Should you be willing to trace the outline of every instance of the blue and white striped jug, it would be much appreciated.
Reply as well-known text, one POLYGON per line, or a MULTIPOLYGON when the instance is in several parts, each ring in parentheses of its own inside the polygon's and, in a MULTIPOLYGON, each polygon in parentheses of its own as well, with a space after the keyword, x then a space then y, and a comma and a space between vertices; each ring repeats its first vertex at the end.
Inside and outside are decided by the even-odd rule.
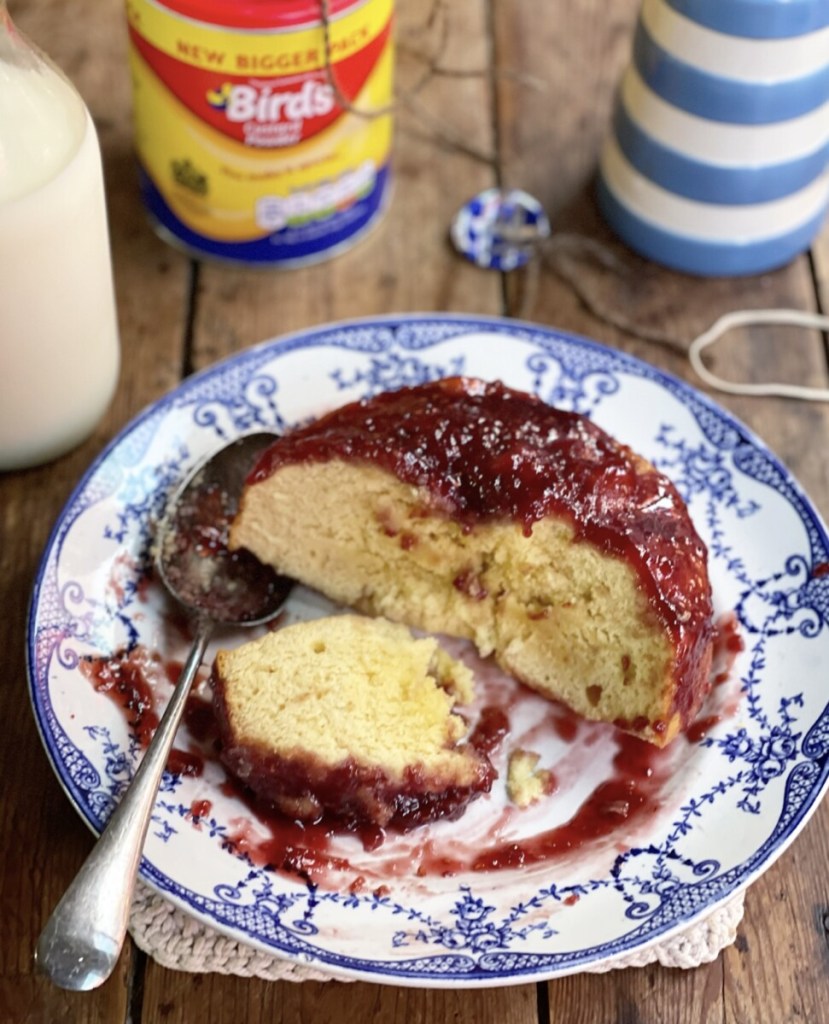
POLYGON ((629 247, 660 263, 695 275, 720 276, 757 273, 781 266, 809 247, 829 209, 829 0, 644 0, 636 28, 632 59, 622 78, 611 131, 602 152, 599 174, 599 203, 608 222, 629 247))

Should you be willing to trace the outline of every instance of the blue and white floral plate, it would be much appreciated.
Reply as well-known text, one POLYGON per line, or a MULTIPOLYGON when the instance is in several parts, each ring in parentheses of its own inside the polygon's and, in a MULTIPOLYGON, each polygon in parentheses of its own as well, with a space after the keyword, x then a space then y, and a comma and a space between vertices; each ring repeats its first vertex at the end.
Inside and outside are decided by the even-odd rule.
MULTIPOLYGON (((32 703, 48 755, 72 802, 92 828, 99 831, 133 771, 137 748, 120 711, 81 674, 78 658, 140 642, 170 657, 181 640, 143 584, 153 524, 170 488, 193 462, 231 437, 263 427, 285 428, 354 398, 455 373, 498 379, 590 416, 663 469, 681 490, 709 547, 716 614, 736 613, 745 646, 733 666, 733 704, 702 740, 678 744, 662 812, 627 834, 531 869, 420 877, 404 868, 378 885, 371 883, 374 865, 409 863, 406 843, 483 842, 504 818, 503 785, 471 806, 460 822, 439 824, 368 853, 350 836, 340 842, 368 881, 364 887, 309 886, 258 867, 226 839, 250 811, 223 790, 217 766, 200 777, 165 775, 140 872, 146 883, 200 920, 248 944, 338 975, 420 986, 513 984, 578 971, 645 948, 703 918, 755 879, 785 850, 813 811, 826 785, 829 727, 825 667, 829 662, 829 544, 825 528, 795 480, 741 424, 690 387, 624 354, 540 326, 496 319, 419 315, 337 324, 278 339, 243 352, 189 379, 131 423, 89 469, 62 513, 48 544, 33 594, 28 641, 32 703)), ((607 752, 594 748, 566 790, 512 826, 525 836, 567 818, 607 767, 607 752)), ((313 614, 314 596, 299 591, 293 614, 313 614)))

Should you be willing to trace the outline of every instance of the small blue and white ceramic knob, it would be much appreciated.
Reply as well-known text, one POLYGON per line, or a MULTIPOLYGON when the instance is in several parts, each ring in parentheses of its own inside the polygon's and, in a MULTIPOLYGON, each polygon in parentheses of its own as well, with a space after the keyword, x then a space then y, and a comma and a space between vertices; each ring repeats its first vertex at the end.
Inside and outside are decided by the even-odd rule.
POLYGON ((689 273, 715 277, 756 273, 782 266, 810 246, 829 209, 829 0, 643 0, 634 38, 632 59, 623 76, 610 132, 602 152, 599 174, 599 202, 607 221, 629 246, 652 260, 689 273))
POLYGON ((550 222, 539 201, 525 191, 517 189, 503 190, 493 186, 475 195, 462 206, 453 219, 450 232, 451 239, 458 252, 480 267, 501 271, 512 271, 526 264, 532 256, 536 246, 550 236, 550 222))

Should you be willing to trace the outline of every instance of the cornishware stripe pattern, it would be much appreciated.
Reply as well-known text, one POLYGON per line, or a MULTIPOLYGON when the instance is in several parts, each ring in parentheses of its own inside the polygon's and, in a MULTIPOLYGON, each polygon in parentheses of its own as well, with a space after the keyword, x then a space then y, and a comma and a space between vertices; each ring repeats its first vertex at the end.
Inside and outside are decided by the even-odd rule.
POLYGON ((809 245, 822 223, 829 201, 829 2, 821 0, 644 0, 634 36, 632 59, 622 79, 610 132, 600 160, 599 203, 608 221, 624 241, 646 256, 685 272, 717 276, 756 273, 785 264, 809 245), (810 30, 796 35, 792 29, 806 25, 810 30))
POLYGON ((773 38, 777 39, 803 35, 829 26, 829 4, 819 0, 736 0, 667 0, 670 6, 699 24, 721 32, 751 38, 773 38))

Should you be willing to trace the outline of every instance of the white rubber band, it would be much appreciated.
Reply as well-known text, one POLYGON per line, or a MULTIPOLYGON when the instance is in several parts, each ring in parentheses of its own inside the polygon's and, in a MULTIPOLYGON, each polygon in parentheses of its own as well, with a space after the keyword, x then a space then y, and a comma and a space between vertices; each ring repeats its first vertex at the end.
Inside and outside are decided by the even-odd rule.
POLYGON ((774 396, 821 402, 829 401, 829 389, 788 384, 779 382, 757 383, 738 383, 725 380, 706 368, 702 361, 701 354, 704 349, 710 346, 727 332, 737 327, 762 324, 774 324, 829 331, 829 316, 796 310, 782 309, 736 311, 722 316, 707 330, 692 341, 688 353, 689 361, 699 377, 712 387, 729 394, 768 397, 774 396))

